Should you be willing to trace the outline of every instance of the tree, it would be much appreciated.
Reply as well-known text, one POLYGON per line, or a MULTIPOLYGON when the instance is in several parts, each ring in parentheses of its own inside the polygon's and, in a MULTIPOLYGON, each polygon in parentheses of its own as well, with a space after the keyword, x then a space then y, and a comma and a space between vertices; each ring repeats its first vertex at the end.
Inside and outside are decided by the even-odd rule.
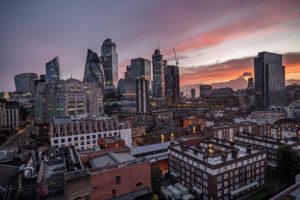
POLYGON ((288 178, 292 178, 299 173, 300 173, 300 158, 296 151, 292 149, 293 148, 289 145, 283 145, 278 148, 277 157, 277 169, 280 173, 288 178))
POLYGON ((154 165, 152 169, 151 181, 152 183, 152 189, 154 194, 159 195, 160 191, 161 184, 162 178, 162 172, 160 170, 158 165, 154 165))

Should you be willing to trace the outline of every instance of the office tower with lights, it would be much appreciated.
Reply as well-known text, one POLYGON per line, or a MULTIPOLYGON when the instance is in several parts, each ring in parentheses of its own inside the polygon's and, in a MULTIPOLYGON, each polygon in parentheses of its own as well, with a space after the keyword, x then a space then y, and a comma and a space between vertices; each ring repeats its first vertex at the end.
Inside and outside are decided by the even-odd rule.
POLYGON ((101 55, 103 68, 105 76, 105 85, 110 86, 112 85, 117 86, 118 80, 118 55, 116 52, 116 44, 110 39, 106 39, 103 43, 101 47, 101 55))
POLYGON ((153 69, 152 67, 153 73, 153 89, 152 87, 153 93, 153 97, 155 98, 159 98, 164 99, 165 97, 165 75, 166 63, 164 59, 163 61, 163 57, 160 53, 160 50, 156 49, 153 55, 152 56, 152 63, 153 69))
POLYGON ((180 91, 179 72, 179 67, 174 65, 167 65, 167 67, 165 75, 166 94, 166 103, 169 105, 173 105, 179 101, 180 95, 180 91))
POLYGON ((18 92, 25 92, 34 93, 35 91, 35 81, 38 80, 38 75, 35 73, 23 73, 15 76, 14 79, 16 90, 18 92))
POLYGON ((271 107, 280 107, 285 105, 285 68, 282 64, 282 55, 268 52, 260 52, 256 58, 254 58, 254 63, 255 85, 255 91, 256 95, 255 98, 256 108, 259 110, 265 110, 271 107))
POLYGON ((59 59, 60 58, 56 57, 47 63, 46 64, 46 81, 59 80, 61 79, 61 75, 60 68, 59 59))
POLYGON ((138 79, 144 77, 145 79, 146 80, 151 81, 151 61, 147 59, 141 58, 136 58, 131 60, 131 74, 134 79, 138 79))
POLYGON ((102 67, 101 62, 97 54, 89 49, 88 49, 86 62, 85 66, 84 77, 84 82, 94 83, 96 84, 98 88, 102 88, 103 89, 105 85, 104 72, 102 67))

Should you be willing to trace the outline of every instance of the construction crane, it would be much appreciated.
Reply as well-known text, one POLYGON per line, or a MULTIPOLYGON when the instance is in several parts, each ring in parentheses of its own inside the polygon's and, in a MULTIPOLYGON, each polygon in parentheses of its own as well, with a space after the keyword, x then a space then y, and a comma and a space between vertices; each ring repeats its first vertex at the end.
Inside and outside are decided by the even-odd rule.
POLYGON ((175 56, 176 66, 178 66, 179 62, 178 64, 178 60, 176 54, 175 48, 173 48, 174 56, 175 56))

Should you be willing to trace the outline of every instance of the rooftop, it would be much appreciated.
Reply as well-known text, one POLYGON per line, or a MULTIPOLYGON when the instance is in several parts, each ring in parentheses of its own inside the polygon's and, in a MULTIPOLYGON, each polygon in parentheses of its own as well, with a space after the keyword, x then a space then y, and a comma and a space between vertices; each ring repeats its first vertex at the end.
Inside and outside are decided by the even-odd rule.
POLYGON ((110 167, 129 162, 134 161, 137 159, 128 153, 107 153, 94 158, 93 157, 90 161, 90 164, 92 168, 100 168, 110 166, 110 167))

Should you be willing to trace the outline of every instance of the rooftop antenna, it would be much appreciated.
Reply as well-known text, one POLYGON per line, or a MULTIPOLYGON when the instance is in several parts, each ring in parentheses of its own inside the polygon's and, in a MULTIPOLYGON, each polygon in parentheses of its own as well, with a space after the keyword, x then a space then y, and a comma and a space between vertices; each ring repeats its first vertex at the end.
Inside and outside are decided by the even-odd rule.
POLYGON ((158 48, 160 52, 160 40, 159 42, 159 45, 158 48))

